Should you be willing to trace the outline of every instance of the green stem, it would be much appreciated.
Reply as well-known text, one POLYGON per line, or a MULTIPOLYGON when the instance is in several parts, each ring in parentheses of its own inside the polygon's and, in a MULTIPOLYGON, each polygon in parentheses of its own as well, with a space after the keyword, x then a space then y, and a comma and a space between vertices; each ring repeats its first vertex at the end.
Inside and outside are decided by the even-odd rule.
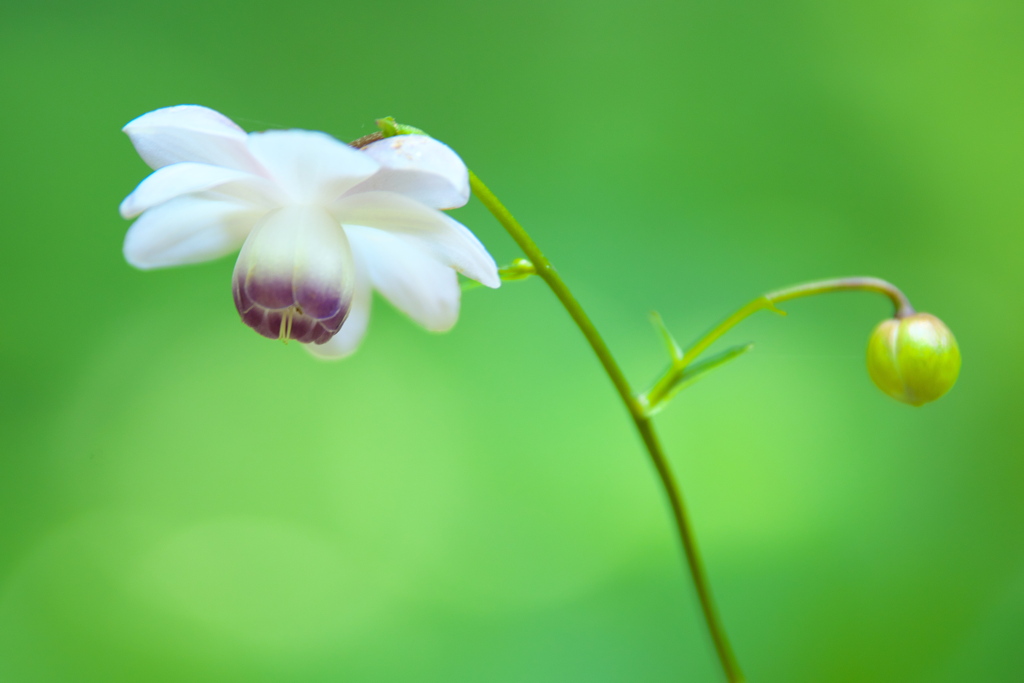
POLYGON ((761 310, 767 309, 779 312, 775 305, 794 299, 842 291, 866 291, 886 295, 894 305, 894 317, 901 318, 914 314, 914 310, 906 296, 894 285, 884 280, 866 277, 854 277, 817 281, 789 287, 771 292, 747 303, 715 327, 685 352, 682 357, 674 361, 662 377, 644 394, 639 397, 640 403, 649 409, 656 407, 671 393, 675 384, 681 380, 687 367, 720 337, 748 317, 761 310))
POLYGON ((908 299, 898 287, 882 279, 869 277, 850 277, 817 281, 789 287, 766 294, 764 298, 768 299, 773 305, 791 300, 820 294, 844 291, 867 291, 885 295, 894 305, 894 317, 901 318, 913 315, 915 311, 908 299))
POLYGON ((704 618, 722 668, 729 683, 741 683, 744 679, 715 607, 706 574, 680 490, 656 434, 646 407, 633 394, 626 378, 594 325, 550 262, 525 230, 493 193, 474 173, 470 172, 470 183, 473 194, 485 205, 511 236, 534 266, 537 274, 545 281, 581 331, 609 377, 631 417, 658 474, 672 508, 675 525, 696 590, 704 618))

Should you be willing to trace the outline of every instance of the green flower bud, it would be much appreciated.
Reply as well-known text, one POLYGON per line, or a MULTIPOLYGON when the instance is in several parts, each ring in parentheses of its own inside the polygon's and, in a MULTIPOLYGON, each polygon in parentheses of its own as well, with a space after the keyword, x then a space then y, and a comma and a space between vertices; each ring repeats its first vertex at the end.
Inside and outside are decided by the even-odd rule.
POLYGON ((499 276, 502 281, 512 281, 525 279, 536 274, 536 270, 533 264, 529 260, 522 258, 516 258, 510 265, 499 268, 499 276))
POLYGON ((936 400, 946 393, 956 382, 961 364, 960 352, 954 336, 944 323, 931 314, 919 313, 900 318, 885 320, 876 327, 869 340, 867 352, 867 367, 872 380, 882 391, 899 401, 917 406, 936 400))

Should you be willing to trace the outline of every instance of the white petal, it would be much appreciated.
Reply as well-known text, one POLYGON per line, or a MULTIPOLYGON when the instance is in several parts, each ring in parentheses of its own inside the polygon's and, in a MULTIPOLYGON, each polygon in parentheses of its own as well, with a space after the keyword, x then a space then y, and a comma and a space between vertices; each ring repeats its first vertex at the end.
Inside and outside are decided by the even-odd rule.
POLYGON ((372 288, 366 275, 360 268, 358 255, 356 255, 356 282, 349 313, 339 332, 324 344, 306 344, 305 346, 312 354, 321 358, 331 360, 343 358, 355 352, 361 344, 367 329, 371 310, 372 288))
POLYGON ((460 157, 444 143, 424 135, 400 135, 373 142, 361 150, 381 164, 381 170, 350 192, 377 191, 390 191, 410 197, 432 208, 443 209, 457 208, 466 204, 470 194, 468 171, 460 157))
POLYGON ((237 250, 263 212, 236 202, 187 195, 172 200, 146 211, 131 225, 125 238, 124 253, 126 260, 135 267, 145 269, 181 265, 214 259, 237 250))
POLYGON ((404 196, 389 192, 365 192, 347 195, 333 204, 332 211, 344 226, 368 226, 399 234, 417 242, 436 256, 440 262, 489 287, 496 288, 500 283, 495 262, 477 238, 461 224, 440 212, 404 196))
POLYGON ((403 236, 376 229, 363 227, 348 227, 347 232, 354 251, 359 254, 360 263, 365 265, 368 276, 374 287, 397 308, 430 331, 440 332, 448 330, 457 322, 461 292, 455 270, 438 262, 434 256, 403 236))
POLYGON ((248 150, 246 133, 228 118, 213 110, 196 105, 182 105, 155 110, 141 116, 128 123, 123 129, 144 161, 155 169, 181 162, 205 163, 259 174, 263 172, 259 164, 248 150))
POLYGON ((252 192, 257 193, 261 190, 265 193, 273 193, 273 187, 268 181, 246 172, 219 166, 189 162, 183 162, 160 168, 143 180, 139 185, 121 204, 120 213, 125 218, 133 218, 148 209, 182 195, 208 190, 231 183, 240 181, 253 185, 252 192))
POLYGON ((253 153, 268 170, 276 182, 297 202, 312 204, 327 204, 377 171, 379 166, 371 157, 321 132, 298 130, 274 131, 254 133, 249 136, 249 146, 253 153))

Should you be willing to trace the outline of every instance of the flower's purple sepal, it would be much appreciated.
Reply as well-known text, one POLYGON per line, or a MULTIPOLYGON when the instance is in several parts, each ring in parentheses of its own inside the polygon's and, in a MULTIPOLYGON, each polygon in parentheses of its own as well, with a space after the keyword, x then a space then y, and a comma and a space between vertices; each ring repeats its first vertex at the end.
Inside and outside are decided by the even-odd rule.
POLYGON ((289 207, 272 212, 258 224, 243 247, 234 271, 232 286, 235 304, 243 322, 265 337, 309 343, 323 344, 339 331, 349 312, 353 296, 354 270, 349 244, 342 229, 326 211, 308 207, 289 207))
POLYGON ((298 303, 292 295, 291 283, 277 283, 277 289, 264 283, 257 286, 261 293, 279 303, 291 298, 287 305, 270 308, 263 305, 249 295, 247 290, 253 290, 253 280, 247 288, 244 279, 236 276, 233 280, 233 293, 236 307, 244 323, 263 336, 273 339, 291 339, 303 343, 323 344, 334 336, 341 328, 350 310, 350 305, 336 298, 331 306, 335 311, 333 315, 325 318, 315 317, 310 310, 298 303))

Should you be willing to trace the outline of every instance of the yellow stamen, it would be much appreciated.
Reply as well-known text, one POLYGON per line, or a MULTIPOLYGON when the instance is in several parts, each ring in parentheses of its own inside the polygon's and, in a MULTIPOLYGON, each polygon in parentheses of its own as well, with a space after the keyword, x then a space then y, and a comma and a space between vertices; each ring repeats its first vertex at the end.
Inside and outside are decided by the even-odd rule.
POLYGON ((294 311, 294 307, 290 307, 283 312, 279 332, 279 338, 284 342, 282 343, 287 344, 290 338, 292 327, 294 311))

